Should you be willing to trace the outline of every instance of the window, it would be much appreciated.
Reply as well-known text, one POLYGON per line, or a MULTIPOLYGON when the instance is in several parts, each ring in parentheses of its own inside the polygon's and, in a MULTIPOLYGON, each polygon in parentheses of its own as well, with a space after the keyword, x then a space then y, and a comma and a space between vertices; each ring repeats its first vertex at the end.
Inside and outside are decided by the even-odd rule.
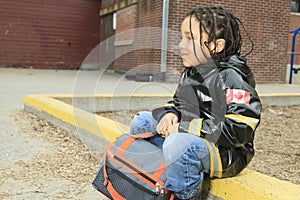
POLYGON ((300 0, 292 0, 291 3, 291 12, 300 12, 300 0))
POLYGON ((114 12, 113 15, 113 30, 116 30, 117 26, 117 12, 114 12))

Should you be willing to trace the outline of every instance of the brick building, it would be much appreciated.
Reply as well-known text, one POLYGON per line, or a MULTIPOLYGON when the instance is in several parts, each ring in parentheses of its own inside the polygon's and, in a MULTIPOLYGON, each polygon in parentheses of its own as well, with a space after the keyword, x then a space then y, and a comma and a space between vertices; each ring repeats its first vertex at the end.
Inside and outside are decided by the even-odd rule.
MULTIPOLYGON (((293 12, 291 13, 290 22, 290 29, 288 30, 295 30, 300 27, 300 11, 298 12, 293 12)), ((296 52, 300 53, 300 35, 298 34, 296 38, 295 52, 296 52)), ((292 45, 292 41, 293 33, 291 33, 289 34, 288 47, 288 52, 291 52, 292 45)), ((296 54, 295 57, 295 64, 300 65, 300 55, 298 54, 296 54)), ((290 63, 290 53, 288 53, 288 63, 290 63)))
POLYGON ((17 1, 5 0, 0 0, 0 66, 44 68, 67 69, 78 69, 86 56, 100 41, 100 19, 99 12, 101 4, 101 0, 71 0, 67 1, 53 0, 40 0, 36 1, 30 0, 21 0, 17 1))
MULTIPOLYGON (((290 26, 290 30, 295 30, 299 28, 300 26, 300 0, 292 0, 291 3, 291 9, 290 26)), ((294 60, 294 63, 298 66, 296 67, 300 68, 300 35, 299 33, 296 37, 295 52, 296 52, 294 60)), ((290 35, 289 33, 288 48, 288 63, 292 62, 290 60, 291 54, 290 54, 292 47, 292 38, 294 34, 292 32, 290 35)))
MULTIPOLYGON (((230 10, 243 22, 255 43, 255 48, 251 55, 247 57, 249 65, 254 72, 257 82, 262 83, 284 83, 286 74, 288 39, 289 24, 291 13, 291 0, 241 1, 227 0, 229 1, 205 0, 201 1, 195 0, 173 0, 169 2, 168 29, 176 31, 180 31, 180 25, 187 11, 196 6, 205 6, 209 5, 220 6, 230 10)), ((117 0, 102 0, 102 5, 100 13, 102 20, 106 17, 115 14, 117 23, 114 31, 117 34, 133 28, 148 27, 162 27, 162 15, 163 11, 162 0, 129 0, 125 1, 117 0)), ((113 66, 114 70, 125 71, 137 68, 142 69, 146 73, 151 73, 160 76, 160 49, 146 49, 133 50, 115 59, 113 66)), ((147 32, 135 35, 133 33, 129 34, 127 38, 122 35, 118 38, 118 36, 115 37, 114 46, 117 56, 122 52, 124 48, 130 49, 132 45, 134 46, 137 41, 142 40, 140 36, 145 40, 148 36, 147 32)), ((181 60, 175 50, 167 53, 167 68, 166 73, 167 81, 178 80, 178 72, 182 70, 181 60)), ((168 49, 175 49, 174 45, 176 46, 179 41, 179 36, 168 42, 168 49)), ((248 51, 250 47, 249 41, 244 36, 244 52, 248 51)))
MULTIPOLYGON (((27 0, 14 1, 6 0, 0 0, 0 66, 15 66, 51 69, 78 69, 90 51, 102 41, 106 41, 105 46, 100 53, 100 60, 114 60, 108 65, 111 69, 124 72, 131 72, 135 70, 153 74, 162 79, 160 62, 161 58, 161 34, 163 5, 163 0, 82 0, 62 1, 54 0, 50 1, 44 0, 37 1, 27 0), (105 56, 107 49, 110 54, 105 56)), ((291 14, 291 0, 241 1, 230 0, 226 1, 209 0, 169 0, 168 29, 169 29, 166 73, 167 81, 177 81, 179 73, 182 69, 181 59, 178 55, 177 45, 180 40, 180 24, 186 12, 196 6, 205 6, 210 5, 221 6, 232 11, 238 17, 242 20, 255 43, 255 48, 253 52, 248 58, 248 64, 252 68, 259 83, 284 83, 287 70, 287 65, 290 61, 291 41, 292 35, 287 32, 300 26, 300 0, 292 0, 292 7, 293 11, 291 14)), ((248 39, 244 39, 244 53, 250 48, 248 39)), ((297 39, 296 51, 300 53, 300 35, 297 39)), ((296 55, 295 64, 300 65, 300 56, 296 55)))

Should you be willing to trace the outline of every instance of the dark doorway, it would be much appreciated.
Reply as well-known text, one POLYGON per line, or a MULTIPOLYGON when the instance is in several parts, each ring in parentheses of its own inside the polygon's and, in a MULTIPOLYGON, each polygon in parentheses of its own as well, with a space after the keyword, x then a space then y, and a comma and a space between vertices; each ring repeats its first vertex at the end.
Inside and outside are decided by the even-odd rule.
MULTIPOLYGON (((106 63, 105 61, 112 61, 114 60, 115 52, 114 44, 115 38, 115 31, 113 27, 114 15, 115 14, 111 13, 103 16, 101 16, 101 32, 100 39, 102 44, 101 49, 101 63, 103 59, 104 63, 106 63)), ((108 67, 107 69, 114 69, 114 62, 111 62, 108 67)))

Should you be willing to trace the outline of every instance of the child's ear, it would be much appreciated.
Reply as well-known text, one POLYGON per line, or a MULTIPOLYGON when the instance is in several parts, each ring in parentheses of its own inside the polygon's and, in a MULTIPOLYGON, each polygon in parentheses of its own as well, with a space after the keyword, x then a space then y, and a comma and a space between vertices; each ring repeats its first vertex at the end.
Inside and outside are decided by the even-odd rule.
POLYGON ((216 45, 215 50, 216 48, 216 53, 218 53, 222 51, 225 47, 225 40, 223 39, 217 39, 216 41, 216 45))

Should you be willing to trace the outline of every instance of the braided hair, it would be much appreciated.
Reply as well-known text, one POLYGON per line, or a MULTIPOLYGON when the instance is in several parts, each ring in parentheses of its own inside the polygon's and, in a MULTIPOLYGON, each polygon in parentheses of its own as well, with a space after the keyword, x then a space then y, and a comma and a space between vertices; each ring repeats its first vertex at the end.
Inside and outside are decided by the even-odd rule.
MULTIPOLYGON (((251 43, 251 48, 249 52, 242 57, 245 57, 251 53, 253 49, 254 44, 241 21, 237 18, 233 16, 233 15, 230 11, 226 10, 221 7, 205 7, 203 8, 196 8, 191 11, 187 14, 187 17, 190 17, 190 27, 191 37, 194 39, 192 32, 191 25, 191 18, 194 17, 199 21, 200 39, 200 45, 202 42, 202 30, 208 35, 208 41, 204 43, 208 48, 208 44, 212 42, 215 44, 217 39, 225 39, 225 47, 221 52, 215 53, 216 48, 209 50, 212 58, 217 65, 219 62, 226 61, 230 56, 235 55, 240 56, 241 53, 242 41, 239 25, 240 24, 245 32, 251 43)), ((194 49, 195 53, 195 45, 193 41, 194 49)))

